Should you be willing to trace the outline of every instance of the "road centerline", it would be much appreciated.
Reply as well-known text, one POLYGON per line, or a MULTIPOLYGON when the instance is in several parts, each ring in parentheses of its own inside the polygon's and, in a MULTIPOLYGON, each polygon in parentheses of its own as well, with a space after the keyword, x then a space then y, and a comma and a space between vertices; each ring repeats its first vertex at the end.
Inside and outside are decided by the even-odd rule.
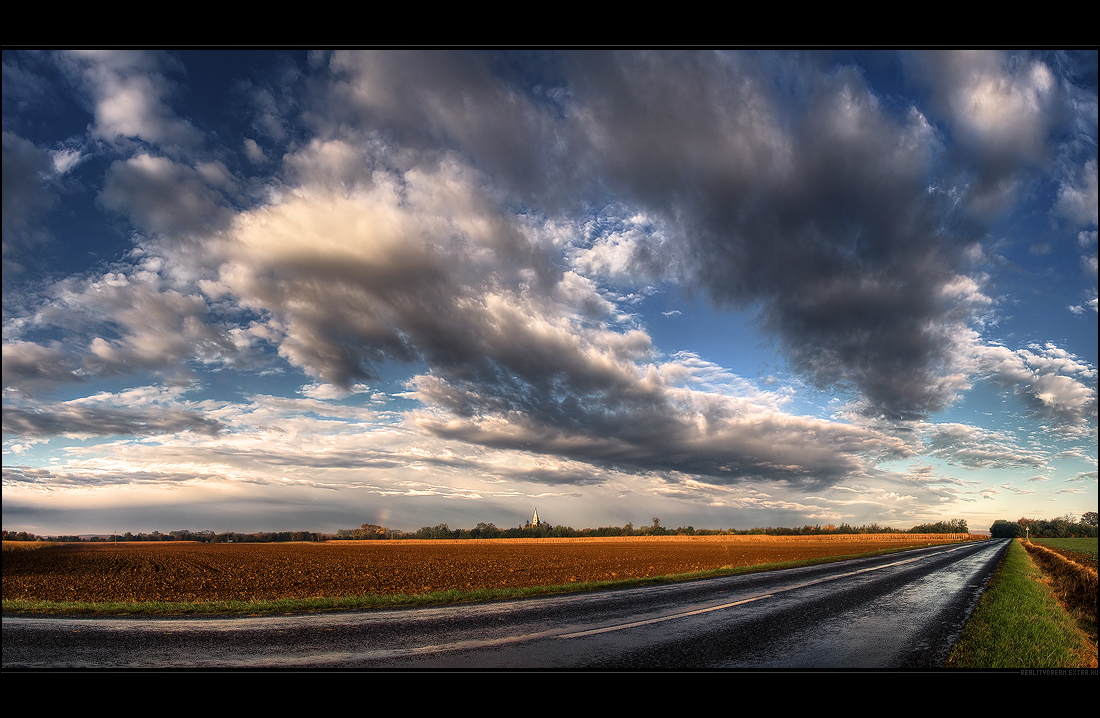
POLYGON ((558 635, 557 638, 565 639, 582 637, 647 625, 733 607, 772 597, 772 594, 760 594, 738 601, 724 604, 645 620, 571 633, 558 635))
POLYGON ((777 589, 769 593, 753 595, 738 601, 725 603, 720 605, 662 616, 654 618, 557 635, 556 637, 562 639, 577 638, 628 629, 692 616, 714 611, 726 609, 772 597, 777 594, 811 586, 861 574, 898 566, 922 560, 926 556, 919 556, 878 566, 866 568, 796 584, 777 589))

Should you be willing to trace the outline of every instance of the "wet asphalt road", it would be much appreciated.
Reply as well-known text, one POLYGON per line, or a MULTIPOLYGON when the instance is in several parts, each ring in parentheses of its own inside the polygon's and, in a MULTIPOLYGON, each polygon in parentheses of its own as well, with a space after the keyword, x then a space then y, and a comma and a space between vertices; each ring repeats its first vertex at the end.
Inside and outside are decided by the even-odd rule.
POLYGON ((154 618, 3 617, 3 668, 154 669, 158 668, 411 669, 542 669, 901 668, 939 668, 1008 544, 1006 539, 932 548, 805 568, 642 588, 504 602, 376 612, 353 611, 242 618, 154 618))

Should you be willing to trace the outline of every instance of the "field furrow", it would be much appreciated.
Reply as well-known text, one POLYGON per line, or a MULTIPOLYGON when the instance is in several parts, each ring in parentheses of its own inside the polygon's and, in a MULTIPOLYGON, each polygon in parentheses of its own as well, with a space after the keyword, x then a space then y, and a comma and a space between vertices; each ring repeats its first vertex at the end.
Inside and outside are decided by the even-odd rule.
POLYGON ((626 540, 613 538, 581 541, 555 540, 390 541, 254 544, 149 543, 64 545, 36 551, 15 551, 3 553, 3 596, 4 600, 97 601, 159 601, 182 602, 352 596, 376 594, 409 594, 480 588, 511 588, 649 577, 869 552, 886 548, 945 542, 942 537, 905 536, 838 541, 831 537, 783 538, 763 537, 676 537, 626 540))

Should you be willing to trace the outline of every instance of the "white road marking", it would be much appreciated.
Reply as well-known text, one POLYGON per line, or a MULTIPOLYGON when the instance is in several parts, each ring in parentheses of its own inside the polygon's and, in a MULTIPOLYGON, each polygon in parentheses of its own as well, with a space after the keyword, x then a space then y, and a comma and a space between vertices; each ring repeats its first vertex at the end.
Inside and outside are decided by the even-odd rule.
POLYGON ((921 560, 926 556, 920 556, 895 562, 879 566, 867 568, 792 585, 775 590, 771 593, 753 595, 738 601, 700 609, 661 616, 650 619, 622 624, 617 624, 600 628, 558 635, 557 638, 565 639, 582 637, 632 628, 734 607, 771 597, 776 594, 811 586, 860 574, 906 564, 921 560))
POLYGON ((583 631, 565 634, 556 637, 565 639, 581 637, 647 625, 728 608, 771 597, 773 594, 760 594, 739 601, 686 612, 663 616, 656 618, 583 631))

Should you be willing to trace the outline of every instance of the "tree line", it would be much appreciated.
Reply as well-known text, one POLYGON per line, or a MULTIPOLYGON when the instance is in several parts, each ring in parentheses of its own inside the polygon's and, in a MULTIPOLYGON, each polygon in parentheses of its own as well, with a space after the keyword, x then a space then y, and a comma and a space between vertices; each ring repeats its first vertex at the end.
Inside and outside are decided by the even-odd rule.
POLYGON ((659 518, 653 517, 651 525, 636 527, 631 522, 621 527, 614 526, 578 529, 567 526, 555 526, 547 523, 531 524, 509 528, 499 528, 491 523, 480 522, 472 529, 451 529, 446 523, 423 527, 413 532, 404 532, 372 524, 364 524, 358 529, 340 529, 335 537, 340 540, 462 539, 527 538, 560 538, 697 535, 759 535, 792 536, 802 535, 910 533, 921 534, 969 534, 967 523, 964 519, 953 519, 915 526, 909 529, 896 529, 874 523, 857 527, 844 523, 838 526, 831 524, 790 528, 769 526, 749 529, 697 529, 692 526, 682 526, 674 529, 661 526, 659 518))
POLYGON ((989 528, 992 538, 1015 538, 1020 537, 1043 538, 1096 538, 1098 527, 1098 512, 1085 512, 1078 521, 1071 513, 1051 520, 1034 519, 1023 517, 1016 521, 998 520, 989 528))
MULTIPOLYGON (((807 525, 792 528, 767 526, 748 529, 697 529, 692 526, 669 528, 661 525, 659 518, 654 517, 651 524, 635 527, 632 522, 620 527, 612 526, 578 529, 543 522, 508 528, 499 528, 492 523, 481 522, 471 529, 451 529, 444 523, 407 532, 367 523, 362 524, 358 529, 339 529, 335 535, 306 531, 262 532, 251 533, 178 530, 165 533, 158 532, 114 534, 83 539, 79 536, 39 536, 25 532, 3 531, 3 539, 11 541, 101 542, 188 541, 208 543, 258 543, 339 540, 460 539, 529 538, 574 538, 591 537, 745 535, 804 536, 839 534, 881 534, 885 533, 952 534, 968 534, 967 522, 959 518, 915 526, 909 529, 896 529, 874 523, 854 527, 848 524, 807 525)), ((1096 536, 1094 523, 1092 536, 1096 536)))
POLYGON ((163 533, 156 531, 145 533, 132 533, 128 531, 123 534, 114 534, 84 538, 78 535, 41 536, 24 532, 14 532, 3 530, 3 540, 13 541, 88 542, 147 542, 170 541, 190 541, 206 543, 263 543, 301 541, 323 541, 331 537, 316 532, 300 531, 240 533, 236 532, 217 533, 210 530, 201 531, 179 530, 163 533))

